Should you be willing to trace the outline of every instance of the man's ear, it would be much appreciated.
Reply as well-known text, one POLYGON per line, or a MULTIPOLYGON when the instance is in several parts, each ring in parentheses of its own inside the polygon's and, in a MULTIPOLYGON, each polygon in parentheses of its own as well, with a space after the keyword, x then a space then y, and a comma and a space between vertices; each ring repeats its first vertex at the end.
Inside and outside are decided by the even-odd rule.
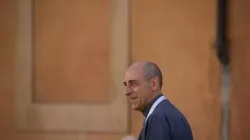
POLYGON ((152 90, 158 90, 159 86, 159 79, 156 75, 155 77, 152 77, 151 80, 151 86, 152 90))

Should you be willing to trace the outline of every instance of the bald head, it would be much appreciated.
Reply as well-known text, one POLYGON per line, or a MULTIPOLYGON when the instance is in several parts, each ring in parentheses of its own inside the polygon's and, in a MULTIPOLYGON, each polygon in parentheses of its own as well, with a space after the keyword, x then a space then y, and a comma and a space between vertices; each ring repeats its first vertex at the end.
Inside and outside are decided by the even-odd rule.
POLYGON ((131 103, 134 110, 140 110, 142 111, 149 102, 155 97, 161 93, 162 83, 162 74, 159 68, 155 63, 147 61, 142 61, 144 62, 137 62, 131 65, 128 69, 125 74, 124 81, 123 83, 125 87, 125 95, 127 96, 131 103))
POLYGON ((137 62, 131 65, 129 69, 136 69, 142 72, 146 81, 150 81, 150 79, 154 77, 158 77, 159 79, 159 86, 161 90, 163 84, 162 75, 160 68, 154 63, 149 61, 144 61, 142 62, 137 62))
POLYGON ((152 62, 146 62, 144 65, 144 76, 146 80, 149 80, 154 77, 158 77, 159 79, 159 86, 161 90, 163 82, 162 78, 162 74, 159 67, 154 63, 152 62))

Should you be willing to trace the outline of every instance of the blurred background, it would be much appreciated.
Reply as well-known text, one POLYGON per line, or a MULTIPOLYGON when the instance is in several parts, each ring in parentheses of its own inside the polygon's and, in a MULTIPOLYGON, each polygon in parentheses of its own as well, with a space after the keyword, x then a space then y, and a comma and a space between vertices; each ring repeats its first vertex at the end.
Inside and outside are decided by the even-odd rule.
MULTIPOLYGON (((0 140, 119 140, 128 135, 138 135, 144 119, 140 113, 131 110, 130 106, 125 97, 122 83, 125 70, 131 63, 142 60, 148 60, 156 62, 162 70, 164 78, 163 93, 170 100, 182 111, 189 121, 192 128, 195 140, 221 140, 223 132, 223 107, 222 92, 223 84, 222 80, 223 68, 217 56, 215 47, 217 27, 217 0, 191 0, 187 1, 167 0, 0 0, 0 132, 0 140)), ((230 50, 230 70, 229 105, 229 120, 226 125, 228 129, 228 140, 250 140, 250 114, 249 110, 250 102, 250 25, 249 10, 250 0, 230 0, 228 7, 228 20, 227 37, 230 50)))

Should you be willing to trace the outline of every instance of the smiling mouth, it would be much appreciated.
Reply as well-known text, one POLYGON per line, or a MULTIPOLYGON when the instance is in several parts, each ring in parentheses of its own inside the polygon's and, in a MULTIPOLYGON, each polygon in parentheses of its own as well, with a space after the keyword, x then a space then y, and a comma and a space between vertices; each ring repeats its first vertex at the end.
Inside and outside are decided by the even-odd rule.
POLYGON ((133 100, 137 99, 137 97, 131 97, 128 99, 133 100))

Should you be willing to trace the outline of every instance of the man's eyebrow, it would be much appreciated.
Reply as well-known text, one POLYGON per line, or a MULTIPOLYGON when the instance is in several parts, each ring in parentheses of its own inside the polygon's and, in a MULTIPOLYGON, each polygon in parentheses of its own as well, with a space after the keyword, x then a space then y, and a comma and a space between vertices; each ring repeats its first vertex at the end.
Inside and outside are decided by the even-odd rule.
POLYGON ((134 82, 138 82, 138 80, 130 80, 127 82, 131 83, 134 82))
POLYGON ((128 82, 124 81, 123 84, 134 82, 137 82, 137 80, 129 80, 128 82))

